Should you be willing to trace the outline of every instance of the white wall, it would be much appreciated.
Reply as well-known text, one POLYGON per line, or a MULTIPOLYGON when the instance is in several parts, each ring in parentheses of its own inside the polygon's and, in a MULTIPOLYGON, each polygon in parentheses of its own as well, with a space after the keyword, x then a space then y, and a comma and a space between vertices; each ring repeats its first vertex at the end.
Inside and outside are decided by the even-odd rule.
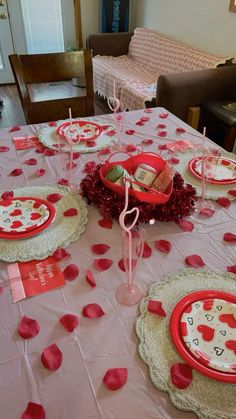
POLYGON ((139 26, 154 29, 166 34, 190 45, 207 51, 211 53, 219 55, 236 57, 236 13, 228 12, 229 0, 135 0, 135 15, 134 19, 136 28, 139 26))

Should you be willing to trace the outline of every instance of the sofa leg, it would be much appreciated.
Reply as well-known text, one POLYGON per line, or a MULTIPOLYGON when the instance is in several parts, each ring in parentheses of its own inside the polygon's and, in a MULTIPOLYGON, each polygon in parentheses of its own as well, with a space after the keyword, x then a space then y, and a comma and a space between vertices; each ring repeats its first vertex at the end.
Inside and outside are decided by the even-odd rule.
POLYGON ((198 127, 200 115, 200 107, 191 107, 188 109, 187 122, 192 128, 197 129, 198 127))

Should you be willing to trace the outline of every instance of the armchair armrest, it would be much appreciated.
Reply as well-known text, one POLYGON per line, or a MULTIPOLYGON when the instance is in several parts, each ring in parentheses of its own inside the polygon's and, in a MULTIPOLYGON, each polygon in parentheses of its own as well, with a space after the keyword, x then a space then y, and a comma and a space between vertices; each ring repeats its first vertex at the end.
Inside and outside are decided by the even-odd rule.
POLYGON ((233 65, 214 69, 201 70, 167 74, 159 76, 157 84, 157 106, 164 107, 181 119, 187 122, 189 108, 200 106, 205 102, 212 100, 236 99, 236 66, 233 65))
POLYGON ((87 39, 87 47, 93 50, 93 56, 98 55, 107 55, 107 56, 111 55, 115 57, 117 56, 124 55, 128 53, 129 44, 133 33, 131 32, 122 32, 118 33, 102 33, 89 35, 87 39))

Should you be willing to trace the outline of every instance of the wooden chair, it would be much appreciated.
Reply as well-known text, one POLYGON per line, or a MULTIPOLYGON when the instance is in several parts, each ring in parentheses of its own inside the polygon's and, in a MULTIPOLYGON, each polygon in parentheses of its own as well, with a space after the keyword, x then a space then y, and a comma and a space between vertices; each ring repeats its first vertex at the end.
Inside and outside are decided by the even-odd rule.
POLYGON ((68 111, 71 107, 72 116, 90 116, 94 115, 94 101, 93 82, 92 59, 92 54, 91 50, 87 49, 83 51, 56 53, 25 55, 10 55, 9 58, 27 124, 45 122, 68 118, 69 114, 68 111), (81 80, 85 80, 86 87, 79 87, 72 84, 72 79, 81 80))

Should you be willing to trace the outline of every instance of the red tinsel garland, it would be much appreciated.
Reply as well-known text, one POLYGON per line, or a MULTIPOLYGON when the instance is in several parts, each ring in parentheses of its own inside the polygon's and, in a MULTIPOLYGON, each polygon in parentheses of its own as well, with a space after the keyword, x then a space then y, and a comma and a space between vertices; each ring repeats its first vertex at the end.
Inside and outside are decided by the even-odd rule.
MULTIPOLYGON (((140 213, 138 222, 141 223, 148 222, 151 218, 160 221, 175 221, 191 214, 194 204, 195 189, 189 184, 184 184, 184 180, 179 173, 176 173, 173 182, 173 191, 169 200, 166 204, 160 205, 154 205, 143 202, 139 202, 132 197, 129 200, 129 210, 135 206, 139 208, 140 213)), ((87 198, 88 204, 92 204, 97 207, 104 218, 113 219, 118 219, 124 207, 124 198, 106 187, 102 182, 99 175, 99 170, 102 165, 98 165, 93 168, 93 170, 82 179, 80 186, 83 193, 83 196, 87 198)), ((131 221, 127 215, 127 222, 131 221)))

